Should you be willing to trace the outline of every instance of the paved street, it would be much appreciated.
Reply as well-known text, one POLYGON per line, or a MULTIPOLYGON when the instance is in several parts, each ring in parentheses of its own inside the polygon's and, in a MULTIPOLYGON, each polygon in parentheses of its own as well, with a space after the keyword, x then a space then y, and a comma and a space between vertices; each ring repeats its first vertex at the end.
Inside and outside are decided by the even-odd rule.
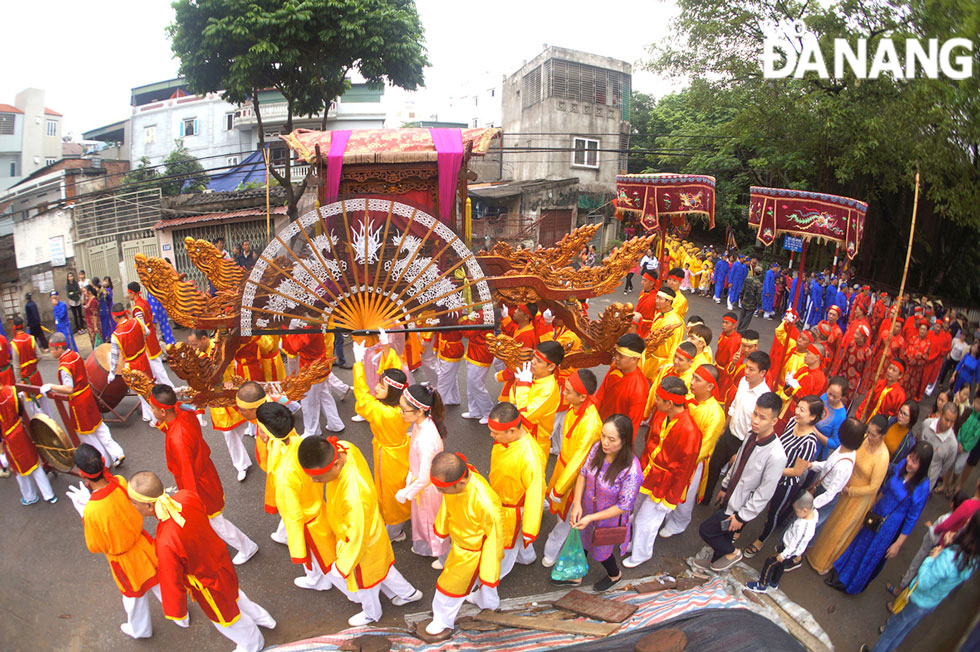
MULTIPOLYGON (((91 555, 85 547, 82 525, 64 493, 71 477, 61 475, 52 482, 61 500, 55 506, 39 503, 26 509, 18 504, 19 494, 14 479, 0 480, 0 508, 3 514, 0 542, 0 637, 3 650, 231 650, 231 644, 215 632, 196 606, 191 608, 191 629, 182 630, 165 620, 157 603, 151 608, 155 631, 152 640, 135 642, 118 631, 125 614, 104 558, 91 555)), ((225 488, 227 505, 224 514, 260 544, 260 552, 238 571, 241 585, 253 600, 265 606, 279 622, 277 630, 265 632, 268 645, 342 630, 358 607, 335 593, 314 593, 295 588, 291 580, 300 574, 289 560, 286 548, 268 538, 278 520, 262 511, 263 473, 254 465, 243 484, 236 481, 222 437, 206 429, 205 435, 225 488)), ((861 596, 845 596, 829 588, 807 566, 786 576, 781 586, 789 596, 810 610, 827 631, 839 650, 856 650, 860 642, 874 643, 876 628, 886 620, 884 583, 898 579, 918 547, 924 529, 920 522, 902 550, 861 596)), ((162 433, 142 423, 137 412, 127 424, 110 426, 127 453, 124 476, 149 468, 169 479, 164 462, 162 433)), ((399 608, 385 602, 385 625, 400 625, 403 614, 427 609, 438 572, 409 551, 409 543, 395 544, 397 567, 426 595, 423 602, 399 608)), ((483 473, 488 469, 491 445, 486 428, 458 416, 466 407, 450 409, 447 450, 461 450, 483 473)), ((682 535, 657 542, 654 560, 625 574, 629 577, 652 574, 660 559, 692 555, 702 546, 695 527, 711 510, 697 507, 693 525, 682 535)), ((501 598, 541 593, 550 589, 549 571, 538 565, 517 568, 500 586, 501 598)), ((943 629, 933 617, 928 645, 921 631, 909 639, 903 649, 943 649, 944 639, 959 631, 959 619, 972 617, 975 608, 943 616, 943 629)), ((690 314, 700 314, 715 331, 724 310, 709 300, 692 297, 690 314)), ((366 451, 370 451, 370 431, 365 423, 350 423, 342 436, 366 451)), ((947 604, 977 604, 977 582, 968 582, 947 604)), ((762 334, 763 348, 768 348, 775 323, 758 319, 752 323, 762 334)), ((931 499, 922 520, 931 519, 946 509, 942 500, 931 499)), ((621 292, 592 302, 593 315, 609 303, 625 298, 621 292)), ((40 367, 45 380, 53 378, 55 364, 49 355, 40 367)), ((346 422, 354 412, 352 394, 339 407, 346 422)), ((598 580, 601 570, 595 564, 587 583, 598 580)), ((337 376, 350 383, 351 372, 340 369, 337 376)), ((543 534, 549 531, 554 518, 546 514, 543 534)), ((745 528, 752 535, 762 527, 759 521, 745 528)), ((765 554, 748 562, 760 569, 765 554)))

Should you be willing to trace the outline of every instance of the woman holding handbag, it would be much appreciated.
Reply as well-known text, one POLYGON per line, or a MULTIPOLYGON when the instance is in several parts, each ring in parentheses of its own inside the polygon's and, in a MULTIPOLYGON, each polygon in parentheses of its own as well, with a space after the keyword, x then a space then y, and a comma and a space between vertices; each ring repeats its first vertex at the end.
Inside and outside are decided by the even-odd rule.
MULTIPOLYGON (((615 558, 615 546, 619 545, 621 555, 625 554, 630 536, 630 519, 643 479, 639 461, 633 453, 633 424, 629 418, 621 414, 615 414, 604 420, 599 442, 593 446, 576 482, 573 505, 569 513, 571 526, 581 532, 582 545, 592 559, 601 563, 608 575, 593 586, 595 592, 607 591, 621 581, 622 575, 615 558)), ((580 580, 565 582, 571 584, 581 584, 580 580)))
POLYGON ((832 587, 852 594, 861 593, 880 571, 887 560, 896 556, 905 540, 916 524, 929 496, 928 470, 933 456, 933 446, 927 442, 919 442, 886 482, 875 506, 865 517, 860 531, 847 549, 834 564, 834 574, 824 582, 832 587))

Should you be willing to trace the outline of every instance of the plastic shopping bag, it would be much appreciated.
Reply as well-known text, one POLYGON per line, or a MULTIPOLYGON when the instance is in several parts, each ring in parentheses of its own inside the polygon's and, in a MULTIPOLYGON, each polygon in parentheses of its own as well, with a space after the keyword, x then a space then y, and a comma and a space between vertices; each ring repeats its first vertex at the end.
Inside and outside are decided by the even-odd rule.
POLYGON ((576 529, 571 529, 562 547, 557 561, 552 570, 551 579, 561 581, 576 580, 584 577, 588 572, 588 564, 582 544, 580 532, 576 529))

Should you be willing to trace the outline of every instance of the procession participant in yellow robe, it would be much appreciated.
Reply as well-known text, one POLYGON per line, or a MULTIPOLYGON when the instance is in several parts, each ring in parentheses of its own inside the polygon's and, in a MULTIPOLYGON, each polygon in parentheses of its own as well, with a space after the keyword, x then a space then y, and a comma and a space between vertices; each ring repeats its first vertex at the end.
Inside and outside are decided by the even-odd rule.
POLYGON ((352 626, 363 626, 381 619, 380 591, 384 591, 396 606, 421 600, 423 594, 413 587, 394 566, 394 555, 378 505, 378 500, 367 463, 360 451, 350 442, 339 442, 332 437, 306 437, 297 450, 297 457, 301 466, 322 493, 322 508, 335 542, 335 561, 330 573, 334 580, 345 582, 351 601, 362 604, 363 610, 347 621, 352 626))
MULTIPOLYGON (((237 472, 237 479, 240 483, 245 479, 248 469, 252 464, 244 446, 243 437, 248 432, 249 424, 235 407, 209 407, 210 416, 213 429, 222 433, 233 465, 237 472)), ((206 330, 196 329, 187 336, 187 341, 197 352, 200 357, 210 360, 214 354, 215 344, 206 330)), ((235 370, 230 363, 225 369, 222 380, 226 384, 231 382, 235 370)))
POLYGON ((285 366, 284 365, 280 348, 280 337, 277 335, 264 335, 259 338, 258 347, 258 351, 261 361, 263 376, 267 382, 274 382, 283 380, 286 376, 285 366))
POLYGON ((684 325, 681 318, 673 311, 673 303, 676 293, 668 287, 661 287, 657 292, 656 302, 658 313, 654 319, 650 329, 652 331, 668 327, 673 328, 668 337, 651 353, 645 353, 642 364, 644 373, 648 379, 652 379, 659 368, 671 360, 675 349, 684 337, 684 325))
POLYGON ((433 528, 438 536, 451 538, 451 546, 443 570, 438 578, 432 604, 433 620, 424 628, 427 634, 447 638, 451 635, 458 612, 477 580, 481 583, 479 602, 483 608, 493 609, 500 605, 497 592, 504 549, 504 530, 501 500, 482 476, 458 453, 441 452, 433 458, 430 480, 444 496, 433 528))
POLYGON ((673 311, 680 320, 684 320, 688 311, 688 301, 680 289, 680 287, 684 279, 684 271, 681 266, 677 266, 669 271, 666 280, 666 286, 672 290, 675 294, 672 300, 672 305, 673 311))
MULTIPOLYGON (((503 508, 504 545, 505 549, 500 571, 501 580, 510 573, 515 563, 532 564, 536 558, 533 544, 539 533, 544 502, 546 457, 540 447, 526 431, 520 411, 511 403, 503 402, 496 405, 491 411, 488 422, 491 436, 494 440, 491 457, 489 483, 501 500, 503 508)), ((479 606, 478 593, 471 595, 472 601, 479 606)))
POLYGON ((336 558, 336 541, 326 517, 322 492, 300 465, 297 452, 302 439, 294 430, 293 416, 284 405, 268 402, 257 407, 256 414, 259 422, 269 435, 269 464, 275 471, 276 505, 284 523, 290 557, 293 563, 303 565, 306 575, 294 578, 294 583, 299 589, 326 590, 335 587, 348 596, 346 581, 331 576, 329 572, 336 558))
POLYGON ((712 329, 703 323, 692 323, 689 318, 687 328, 687 340, 695 344, 698 352, 694 360, 693 364, 695 368, 703 364, 714 364, 714 356, 710 347, 713 335, 712 329))
POLYGON ((704 473, 715 445, 726 425, 726 417, 724 407, 719 401, 720 394, 717 368, 713 365, 700 365, 695 370, 690 383, 690 387, 693 398, 688 407, 690 413, 702 436, 701 445, 696 468, 682 501, 665 519, 658 536, 663 538, 682 533, 690 523, 694 506, 703 496, 706 484, 704 473))
MULTIPOLYGON (((568 408, 568 404, 565 400, 563 390, 566 381, 577 369, 571 366, 558 368, 556 379, 560 394, 559 406, 556 412, 551 438, 551 454, 560 454, 563 424, 568 408)), ((562 345, 565 355, 582 350, 582 345, 580 337, 567 327, 562 319, 557 317, 553 320, 554 336, 554 341, 562 345)))
POLYGON ((411 504, 396 501, 395 494, 404 487, 409 470, 409 456, 410 440, 408 434, 408 425, 402 417, 399 401, 407 384, 407 376, 402 370, 401 360, 392 348, 388 347, 378 367, 378 380, 372 396, 365 375, 364 358, 366 347, 356 340, 353 344, 354 365, 353 370, 353 387, 355 398, 355 411, 368 422, 372 433, 374 484, 378 496, 382 518, 386 524, 389 537, 394 541, 405 541, 404 524, 411 516, 411 504))
POLYGON ((102 455, 95 447, 83 443, 75 450, 74 461, 82 480, 81 485, 69 488, 68 495, 83 521, 86 545, 91 553, 105 555, 116 584, 121 594, 127 622, 120 625, 121 631, 132 638, 150 638, 152 632, 148 593, 152 591, 159 601, 161 596, 157 578, 157 559, 152 538, 143 528, 143 518, 130 501, 126 489, 126 482, 122 477, 109 475, 102 455))
POLYGON ((651 388, 648 394, 644 414, 646 419, 652 414, 656 406, 657 391, 663 378, 671 376, 679 377, 688 388, 695 369, 693 363, 696 353, 696 346, 688 340, 680 343, 674 352, 672 363, 663 366, 659 369, 651 383, 651 388))
POLYGON ((699 256, 695 255, 689 260, 690 266, 689 270, 691 275, 691 282, 692 290, 696 293, 699 289, 701 280, 702 270, 704 263, 703 259, 699 256))
POLYGON ((515 374, 517 381, 511 391, 510 400, 520 411, 526 423, 526 428, 542 450, 544 463, 546 464, 551 445, 551 435, 557 410, 560 403, 560 393, 555 375, 558 368, 564 358, 564 348, 554 340, 539 343, 530 362, 515 374))
POLYGON ((595 375, 589 369, 581 369, 570 375, 565 383, 563 395, 569 406, 568 412, 562 426, 560 452, 547 487, 547 497, 550 511, 557 516, 557 521, 545 544, 542 563, 546 568, 554 565, 571 527, 566 518, 572 502, 576 480, 592 446, 598 441, 602 425, 594 395, 598 385, 595 375))
MULTIPOLYGON (((783 348, 786 352, 782 369, 778 377, 774 377, 771 387, 780 397, 785 402, 789 399, 789 395, 786 391, 786 381, 796 376, 797 372, 806 367, 805 358, 810 345, 813 341, 812 337, 808 331, 801 331, 793 338, 783 329, 786 324, 785 320, 777 327, 775 335, 777 340, 785 343, 783 348)), ((767 374, 767 382, 769 377, 767 374)))

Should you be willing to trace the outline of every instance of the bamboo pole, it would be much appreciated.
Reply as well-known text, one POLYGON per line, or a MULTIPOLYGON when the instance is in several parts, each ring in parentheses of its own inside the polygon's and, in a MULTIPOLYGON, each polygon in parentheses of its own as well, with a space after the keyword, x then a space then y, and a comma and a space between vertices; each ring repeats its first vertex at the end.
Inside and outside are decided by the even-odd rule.
POLYGON ((263 157, 265 165, 265 179, 266 201, 266 214, 267 236, 266 241, 271 240, 271 226, 270 222, 271 218, 270 203, 269 164, 267 149, 263 147, 263 157))
MULTIPOLYGON (((894 324, 898 314, 905 288, 914 236, 917 212, 917 207, 920 184, 920 172, 918 162, 916 168, 914 198, 912 218, 902 279, 896 300, 891 310, 891 323, 884 344, 881 356, 878 361, 875 373, 869 385, 868 394, 869 399, 877 383, 890 349, 890 343, 894 329, 894 324)), ((863 419, 870 405, 870 399, 865 411, 857 417, 863 419)))

